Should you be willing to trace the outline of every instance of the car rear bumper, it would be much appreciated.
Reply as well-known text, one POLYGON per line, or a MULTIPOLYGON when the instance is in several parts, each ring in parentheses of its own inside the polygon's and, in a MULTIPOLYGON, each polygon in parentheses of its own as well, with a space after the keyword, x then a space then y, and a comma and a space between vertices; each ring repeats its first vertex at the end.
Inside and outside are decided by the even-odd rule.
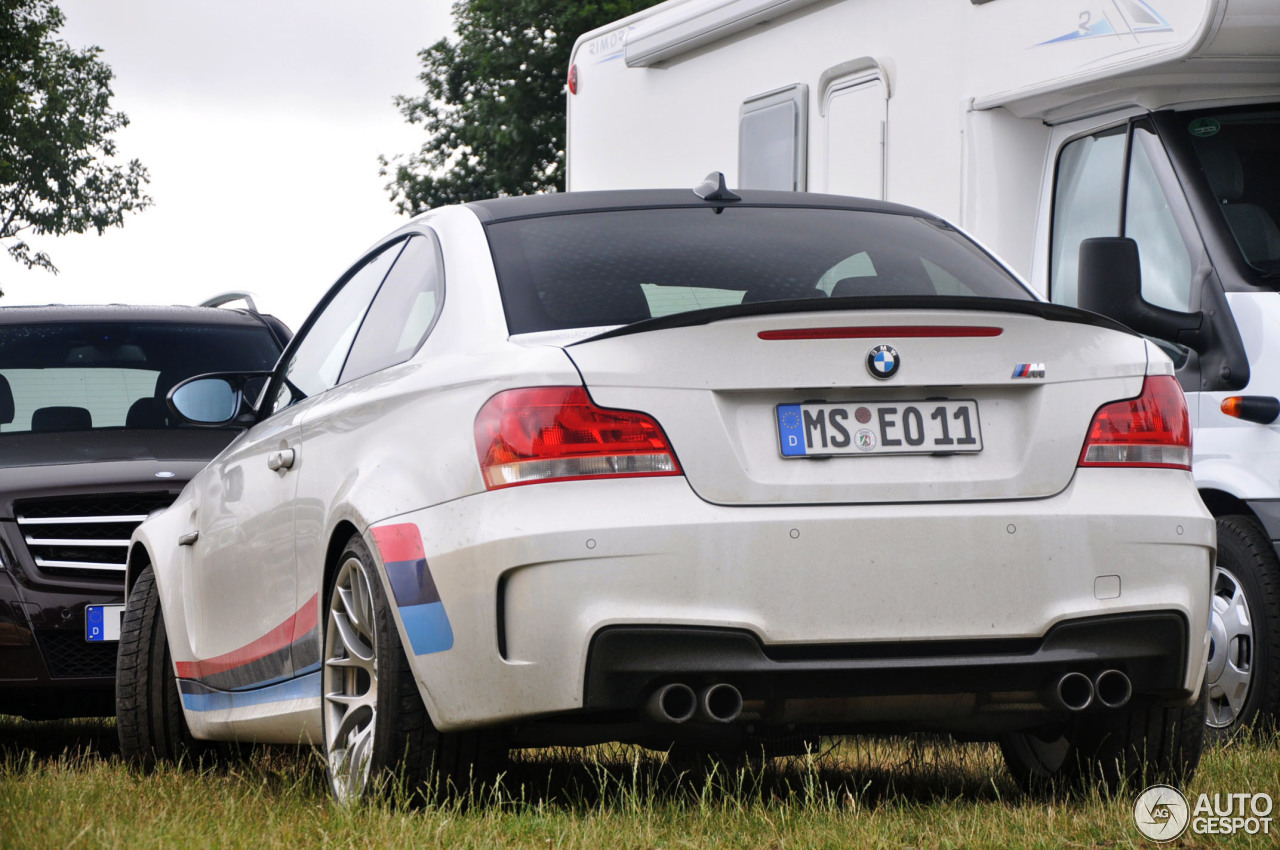
MULTIPOLYGON (((749 632, 723 629, 650 626, 618 626, 602 629, 593 639, 586 666, 585 709, 594 712, 633 712, 667 684, 687 685, 695 694, 720 685, 729 685, 742 697, 744 718, 772 726, 819 723, 853 725, 952 720, 971 728, 999 726, 997 718, 1068 711, 1055 697, 1057 683, 1069 674, 1082 674, 1094 683, 1106 671, 1121 671, 1130 691, 1125 697, 1185 704, 1195 695, 1184 690, 1188 634, 1185 618, 1171 611, 1140 614, 1121 614, 1065 621, 1054 626, 1042 639, 766 646, 749 632)), ((1102 699, 1091 698, 1083 710, 1106 710, 1102 699)))
MULTIPOLYGON (((565 712, 620 708, 616 688, 600 686, 600 650, 629 629, 715 630, 715 647, 672 655, 702 682, 717 673, 717 665, 740 665, 745 699, 772 686, 778 699, 810 696, 800 682, 821 680, 823 657, 859 680, 837 696, 1012 692, 1032 691, 1065 660, 1054 649, 1056 626, 1071 624, 1082 669, 1121 663, 1134 671, 1136 694, 1185 701, 1197 692, 1205 660, 1214 526, 1187 473, 1178 470, 1079 470, 1068 488, 1053 498, 1032 501, 882 505, 726 507, 705 503, 680 478, 566 482, 494 491, 395 518, 377 526, 412 524, 421 536, 428 575, 448 624, 449 641, 421 640, 422 619, 401 606, 399 624, 414 667, 435 723, 444 730, 494 724, 565 712), (1107 655, 1114 636, 1100 622, 1141 622, 1117 616, 1159 614, 1166 638, 1115 658, 1107 655), (945 661, 933 661, 929 646, 945 647, 945 661), (950 679, 945 689, 922 683, 950 679)), ((626 702, 662 678, 661 660, 622 688, 626 702)), ((900 715, 891 703, 883 703, 884 721, 900 715)))

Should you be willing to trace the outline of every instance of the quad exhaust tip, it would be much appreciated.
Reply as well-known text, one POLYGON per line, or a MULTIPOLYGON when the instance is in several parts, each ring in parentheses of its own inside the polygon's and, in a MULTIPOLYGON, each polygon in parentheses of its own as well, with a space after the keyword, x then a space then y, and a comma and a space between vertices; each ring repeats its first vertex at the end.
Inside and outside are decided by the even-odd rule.
POLYGON ((679 724, 690 720, 698 712, 699 700, 692 688, 684 684, 675 683, 661 686, 653 692, 646 704, 646 714, 657 722, 679 724))
POLYGON ((698 698, 698 719, 707 722, 726 724, 735 721, 742 711, 743 701, 741 694, 737 688, 727 683, 719 683, 703 689, 698 698))
POLYGON ((1083 711, 1095 703, 1106 709, 1118 709, 1128 704, 1133 695, 1133 685, 1127 674, 1117 669, 1106 669, 1091 677, 1083 673, 1075 671, 1064 674, 1046 688, 1044 694, 1046 703, 1057 709, 1073 712, 1083 711))
POLYGON ((1053 694, 1059 706, 1073 712, 1083 711, 1092 704, 1094 697, 1094 685, 1089 677, 1079 672, 1070 672, 1060 677, 1053 690, 1053 694))
POLYGON ((645 705, 645 712, 654 721, 670 724, 680 724, 696 718, 699 722, 721 724, 728 724, 737 720, 743 708, 743 699, 738 689, 727 683, 719 683, 708 686, 696 693, 690 686, 682 683, 672 683, 657 688, 650 696, 645 705))
POLYGON ((1128 703, 1133 693, 1132 683, 1128 676, 1120 670, 1110 669, 1098 673, 1093 682, 1094 692, 1099 703, 1106 708, 1115 709, 1120 708, 1128 703))

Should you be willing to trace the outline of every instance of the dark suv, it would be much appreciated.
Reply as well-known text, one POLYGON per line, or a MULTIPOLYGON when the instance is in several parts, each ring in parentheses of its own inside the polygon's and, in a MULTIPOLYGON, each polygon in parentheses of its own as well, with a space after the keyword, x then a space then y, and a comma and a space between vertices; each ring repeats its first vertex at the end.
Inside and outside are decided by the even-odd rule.
POLYGON ((270 370, 291 334, 282 322, 252 310, 213 307, 59 306, 0 308, 0 713, 36 718, 111 715, 127 546, 132 530, 151 512, 171 504, 187 481, 229 442, 238 430, 182 426, 164 404, 170 388, 184 379, 207 372, 270 370))

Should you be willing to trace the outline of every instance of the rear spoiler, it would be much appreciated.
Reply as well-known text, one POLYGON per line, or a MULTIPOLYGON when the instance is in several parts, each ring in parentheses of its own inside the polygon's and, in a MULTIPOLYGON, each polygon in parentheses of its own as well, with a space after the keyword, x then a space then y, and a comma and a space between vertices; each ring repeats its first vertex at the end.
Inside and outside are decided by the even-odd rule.
POLYGON ((910 295, 906 296, 845 297, 762 302, 715 307, 678 313, 644 320, 612 329, 572 344, 576 344, 661 329, 709 324, 721 320, 758 315, 823 312, 845 310, 859 311, 919 309, 1003 312, 1036 316, 1051 321, 1069 322, 1105 328, 1139 336, 1135 331, 1110 318, 1076 308, 1035 300, 1019 300, 983 297, 910 295))

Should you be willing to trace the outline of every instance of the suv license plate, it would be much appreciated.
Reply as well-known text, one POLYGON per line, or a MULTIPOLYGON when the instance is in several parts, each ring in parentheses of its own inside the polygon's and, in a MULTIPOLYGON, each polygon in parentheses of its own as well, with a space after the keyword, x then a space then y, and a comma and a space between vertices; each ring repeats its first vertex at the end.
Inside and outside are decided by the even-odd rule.
POLYGON ((925 453, 969 453, 982 451, 977 401, 972 400, 923 400, 919 401, 786 404, 776 407, 781 455, 786 458, 925 453))
POLYGON ((91 605, 86 607, 86 641, 93 642, 118 642, 121 634, 121 623, 125 607, 122 603, 112 605, 91 605))

